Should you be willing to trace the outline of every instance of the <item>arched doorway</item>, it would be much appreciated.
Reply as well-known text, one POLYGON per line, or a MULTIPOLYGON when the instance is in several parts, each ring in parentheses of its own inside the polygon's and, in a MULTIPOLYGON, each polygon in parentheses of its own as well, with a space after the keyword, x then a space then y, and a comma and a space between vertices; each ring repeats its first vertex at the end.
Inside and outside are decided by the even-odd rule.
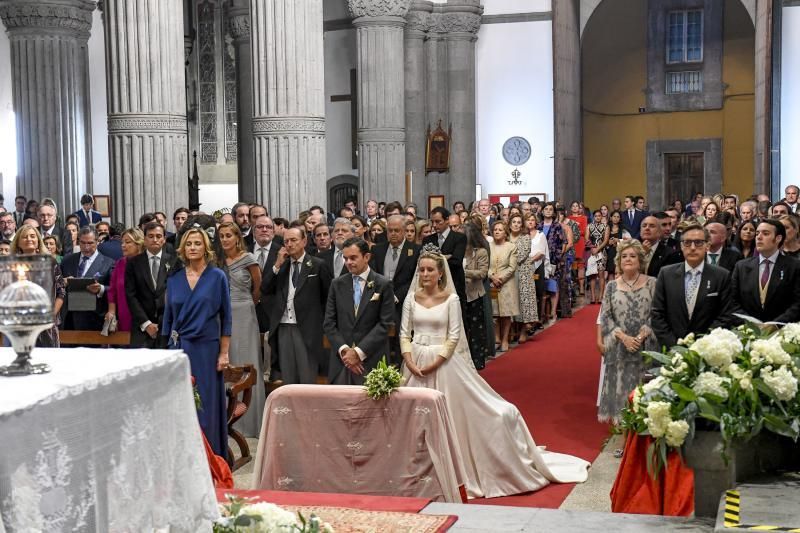
POLYGON ((328 193, 328 212, 336 214, 344 205, 347 200, 355 198, 358 205, 359 191, 359 179, 357 176, 344 174, 328 179, 327 183, 328 193))

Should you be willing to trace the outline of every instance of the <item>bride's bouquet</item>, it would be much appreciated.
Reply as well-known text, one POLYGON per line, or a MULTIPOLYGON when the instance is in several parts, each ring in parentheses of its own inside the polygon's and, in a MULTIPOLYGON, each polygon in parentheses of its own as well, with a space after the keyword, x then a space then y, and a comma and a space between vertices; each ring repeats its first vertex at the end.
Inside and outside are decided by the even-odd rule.
POLYGON ((403 384, 404 379, 398 369, 392 365, 388 365, 385 354, 376 367, 366 375, 364 384, 367 395, 374 400, 379 400, 387 397, 396 389, 403 384))
POLYGON ((291 512, 271 503, 263 502, 252 503, 247 499, 226 495, 229 503, 220 505, 221 518, 213 524, 213 533, 334 533, 333 528, 328 524, 323 522, 313 514, 307 521, 299 512, 296 516, 291 512))

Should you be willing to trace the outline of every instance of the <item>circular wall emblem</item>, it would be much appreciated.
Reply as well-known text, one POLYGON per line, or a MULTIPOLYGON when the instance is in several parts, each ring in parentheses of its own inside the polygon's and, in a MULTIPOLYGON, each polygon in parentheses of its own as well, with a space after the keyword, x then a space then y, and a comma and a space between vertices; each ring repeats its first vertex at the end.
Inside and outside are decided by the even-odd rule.
POLYGON ((516 166, 521 165, 527 162, 531 155, 531 147, 528 141, 522 137, 515 136, 508 139, 503 146, 502 151, 504 159, 510 164, 516 166))

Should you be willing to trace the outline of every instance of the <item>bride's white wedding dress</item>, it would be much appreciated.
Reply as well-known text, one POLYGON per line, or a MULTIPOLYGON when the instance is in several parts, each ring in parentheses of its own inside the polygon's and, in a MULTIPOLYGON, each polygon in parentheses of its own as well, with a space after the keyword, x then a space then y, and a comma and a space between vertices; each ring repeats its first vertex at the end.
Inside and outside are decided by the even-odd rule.
POLYGON ((404 303, 401 327, 401 348, 403 352, 410 352, 416 365, 421 368, 430 364, 441 354, 448 360, 430 375, 420 378, 405 369, 406 385, 432 388, 441 391, 445 396, 467 476, 466 486, 468 498, 497 497, 536 490, 552 482, 582 482, 587 480, 589 463, 576 457, 546 451, 537 447, 518 409, 499 395, 479 376, 472 363, 462 330, 461 311, 458 297, 451 293, 445 302, 430 308, 417 303, 412 290, 404 303))

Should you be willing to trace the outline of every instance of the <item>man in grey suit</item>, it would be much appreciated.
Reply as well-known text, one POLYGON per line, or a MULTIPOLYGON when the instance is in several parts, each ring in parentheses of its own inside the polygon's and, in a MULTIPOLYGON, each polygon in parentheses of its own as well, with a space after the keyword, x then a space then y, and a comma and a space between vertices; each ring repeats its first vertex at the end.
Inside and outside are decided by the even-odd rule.
POLYGON ((344 242, 342 249, 349 274, 334 279, 329 291, 323 328, 332 348, 329 369, 329 383, 359 385, 364 383, 364 375, 374 368, 384 355, 389 356, 388 331, 395 321, 394 295, 391 281, 369 268, 370 253, 368 244, 362 238, 351 238, 344 242))

